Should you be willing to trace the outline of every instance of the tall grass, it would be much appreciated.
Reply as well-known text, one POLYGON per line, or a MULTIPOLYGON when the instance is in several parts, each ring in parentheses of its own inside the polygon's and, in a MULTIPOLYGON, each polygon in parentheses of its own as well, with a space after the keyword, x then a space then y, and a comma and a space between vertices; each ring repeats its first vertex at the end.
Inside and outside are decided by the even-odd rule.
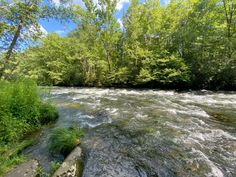
MULTIPOLYGON (((0 81, 0 147, 10 147, 6 149, 6 154, 19 145, 24 139, 25 135, 38 129, 44 124, 57 119, 58 115, 56 108, 49 104, 42 101, 39 96, 39 91, 37 85, 33 81, 27 80, 23 80, 19 81, 10 82, 4 81, 0 81)), ((8 161, 8 164, 4 163, 4 158, 0 158, 0 177, 4 170, 5 169, 9 169, 9 165, 13 165, 15 163, 8 160, 13 159, 17 157, 20 151, 6 158, 8 161), (5 166, 5 168, 1 168, 5 166)))
POLYGON ((80 138, 84 135, 84 131, 75 127, 71 127, 67 129, 65 128, 58 128, 53 131, 51 136, 50 139, 50 144, 49 149, 52 154, 60 154, 64 156, 64 157, 68 155, 80 142, 80 138))

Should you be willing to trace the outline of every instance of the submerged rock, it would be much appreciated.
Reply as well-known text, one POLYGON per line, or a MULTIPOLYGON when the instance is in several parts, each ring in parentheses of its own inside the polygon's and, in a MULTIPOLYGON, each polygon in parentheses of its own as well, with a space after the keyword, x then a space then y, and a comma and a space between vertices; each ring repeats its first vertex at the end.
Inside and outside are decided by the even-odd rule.
POLYGON ((22 164, 21 164, 5 175, 5 177, 35 177, 37 174, 37 170, 39 166, 39 164, 37 160, 31 160, 27 162, 26 162, 22 164))
POLYGON ((70 103, 72 104, 68 104, 64 105, 64 107, 69 108, 78 109, 82 106, 78 103, 70 103))

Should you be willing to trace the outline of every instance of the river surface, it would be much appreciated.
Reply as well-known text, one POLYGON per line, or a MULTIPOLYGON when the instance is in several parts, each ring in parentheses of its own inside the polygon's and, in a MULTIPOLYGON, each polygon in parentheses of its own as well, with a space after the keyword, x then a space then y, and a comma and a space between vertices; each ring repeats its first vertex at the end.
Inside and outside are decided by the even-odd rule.
POLYGON ((218 93, 205 91, 197 92, 186 92, 180 93, 173 91, 144 90, 108 89, 86 88, 53 88, 50 93, 44 98, 51 101, 57 105, 60 115, 59 119, 53 127, 45 128, 39 138, 39 142, 25 151, 39 160, 45 169, 49 166, 48 163, 52 158, 47 151, 48 147, 48 138, 52 130, 57 127, 69 127, 72 125, 85 128, 88 130, 81 144, 84 154, 84 166, 83 177, 170 177, 174 176, 183 177, 187 176, 228 177, 232 177, 236 176, 236 93, 218 93))

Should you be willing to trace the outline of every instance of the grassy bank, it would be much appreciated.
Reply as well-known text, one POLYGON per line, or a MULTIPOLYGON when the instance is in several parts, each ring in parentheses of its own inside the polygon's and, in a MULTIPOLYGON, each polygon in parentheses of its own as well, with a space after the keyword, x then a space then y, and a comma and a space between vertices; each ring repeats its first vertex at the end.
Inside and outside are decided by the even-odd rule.
POLYGON ((12 82, 0 81, 0 157, 0 176, 1 176, 14 166, 17 164, 22 162, 25 158, 21 155, 21 151, 32 143, 32 140, 28 140, 27 135, 39 129, 44 124, 54 121, 58 118, 58 114, 56 109, 50 104, 42 101, 39 96, 39 91, 36 84, 29 80, 23 80, 21 81, 16 81, 12 82))

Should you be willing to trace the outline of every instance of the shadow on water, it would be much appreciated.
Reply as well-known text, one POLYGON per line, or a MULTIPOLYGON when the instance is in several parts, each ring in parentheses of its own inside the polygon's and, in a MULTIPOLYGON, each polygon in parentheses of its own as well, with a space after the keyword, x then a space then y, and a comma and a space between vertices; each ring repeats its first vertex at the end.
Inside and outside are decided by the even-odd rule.
POLYGON ((207 169, 204 165, 200 165, 196 162, 189 165, 187 159, 191 158, 183 149, 188 152, 192 149, 185 148, 180 144, 173 142, 171 137, 166 137, 167 133, 162 136, 155 136, 155 134, 150 134, 149 129, 137 130, 131 130, 121 127, 118 125, 111 124, 109 125, 103 125, 96 128, 85 137, 83 143, 83 148, 86 153, 86 163, 83 177, 96 176, 125 176, 142 177, 151 176, 155 177, 162 176, 194 176, 194 173, 198 173, 198 175, 204 175, 207 169), (107 149, 109 149, 109 153, 107 153, 107 149))
POLYGON ((214 110, 208 111, 208 114, 211 115, 212 120, 216 121, 217 122, 222 125, 225 125, 227 127, 231 127, 233 131, 234 129, 236 132, 236 111, 230 110, 232 111, 225 110, 227 111, 221 110, 217 109, 219 110, 214 110))

